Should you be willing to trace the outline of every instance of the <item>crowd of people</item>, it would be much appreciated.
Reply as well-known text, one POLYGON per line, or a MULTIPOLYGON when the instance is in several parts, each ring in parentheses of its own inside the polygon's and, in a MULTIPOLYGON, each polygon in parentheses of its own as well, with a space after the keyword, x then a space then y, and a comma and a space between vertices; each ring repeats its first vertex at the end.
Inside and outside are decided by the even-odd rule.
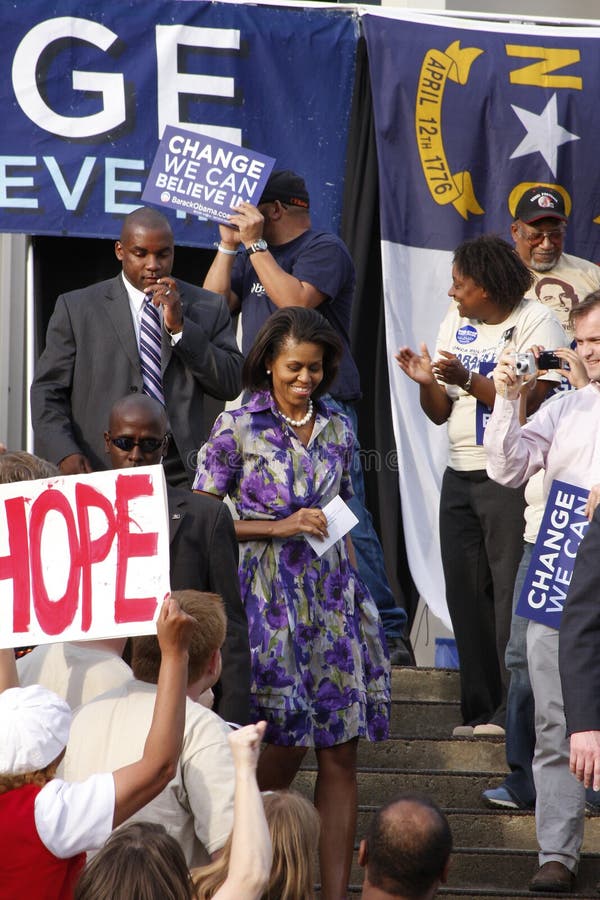
MULTIPOLYGON (((339 238, 311 228, 309 196, 303 179, 287 170, 272 175, 257 206, 243 202, 220 229, 220 242, 202 289, 173 277, 173 236, 166 216, 144 206, 127 216, 114 250, 123 270, 116 278, 58 297, 30 392, 37 455, 0 450, 0 483, 162 464, 167 484, 170 597, 160 610, 156 636, 48 643, 17 660, 12 650, 0 652, 0 826, 2 895, 56 898, 219 898, 308 900, 319 882, 321 900, 346 898, 357 822, 357 750, 360 737, 383 742, 389 735, 392 663, 402 662, 405 611, 396 606, 385 575, 381 547, 365 505, 354 404, 361 390, 348 339, 354 278, 352 260, 339 238), (309 748, 318 761, 313 803, 289 789, 309 748), (343 500, 359 520, 354 530, 330 539, 327 505, 343 500), (204 414, 204 394, 233 403, 210 424, 204 414), (238 348, 230 314, 242 314, 242 350, 238 348)), ((594 421, 600 376, 600 268, 562 252, 568 217, 564 191, 541 186, 526 190, 514 210, 513 245, 489 234, 464 242, 454 251, 448 309, 434 350, 399 348, 397 366, 418 385, 422 409, 436 425, 448 424, 449 456, 440 498, 440 539, 447 598, 459 655, 463 722, 453 730, 456 737, 505 736, 509 776, 482 796, 491 807, 535 808, 541 865, 529 888, 560 893, 572 888, 581 846, 586 788, 600 788, 600 719, 572 688, 574 672, 585 681, 577 642, 588 642, 590 671, 597 671, 589 630, 600 627, 589 601, 596 575, 591 563, 600 535, 600 472, 587 425, 594 421), (591 490, 586 512, 592 524, 582 546, 561 631, 528 621, 515 612, 551 483, 557 477, 591 490), (564 368, 519 368, 517 360, 553 349, 564 368)), ((359 850, 364 898, 396 897, 429 900, 447 879, 452 843, 448 822, 431 798, 404 794, 378 811, 359 850)))
POLYGON ((540 185, 527 189, 517 201, 511 230, 514 248, 496 236, 485 236, 463 243, 455 252, 450 295, 454 301, 440 329, 433 359, 424 344, 419 354, 404 346, 396 355, 400 368, 419 385, 422 410, 437 424, 448 421, 449 459, 443 481, 440 505, 440 538, 448 604, 459 653, 463 723, 454 729, 455 737, 505 736, 509 773, 500 786, 486 789, 481 797, 489 807, 509 809, 535 809, 540 866, 528 885, 533 892, 569 893, 574 887, 583 835, 585 805, 598 809, 600 759, 597 708, 588 688, 597 665, 589 659, 596 629, 591 588, 597 575, 590 556, 598 540, 596 511, 600 490, 594 425, 600 378, 600 267, 563 251, 570 201, 564 189, 540 185), (591 525, 578 553, 574 571, 559 573, 568 591, 564 615, 544 622, 522 616, 518 607, 550 491, 555 478, 589 494, 584 511, 591 525), (540 352, 551 348, 559 368, 545 369, 540 352))
POLYGON ((58 297, 30 392, 37 457, 18 451, 0 455, 0 481, 11 482, 162 464, 167 486, 170 597, 158 619, 158 636, 46 643, 15 661, 13 652, 2 652, 2 720, 9 730, 0 765, 0 833, 11 853, 2 860, 3 892, 54 897, 279 897, 293 900, 311 897, 318 882, 323 900, 345 898, 350 874, 357 809, 356 758, 359 738, 386 739, 390 713, 390 658, 380 611, 385 611, 390 645, 399 651, 406 613, 395 604, 384 572, 381 547, 364 504, 353 404, 361 390, 347 340, 355 270, 340 239, 310 227, 308 192, 301 177, 286 171, 273 173, 259 205, 237 209, 216 253, 215 263, 242 255, 269 287, 255 310, 253 290, 243 299, 244 355, 239 351, 227 303, 233 295, 210 271, 203 289, 174 278, 172 229, 162 212, 142 207, 126 217, 114 251, 123 271, 113 279, 58 297), (354 541, 348 533, 330 541, 325 506, 338 499, 353 507, 359 521, 354 541), (318 764, 314 805, 288 789, 308 748, 315 750, 318 764), (212 430, 204 415, 204 395, 231 402, 244 390, 242 405, 220 415, 212 430), (253 219, 253 233, 246 232, 242 217, 253 219), (306 537, 315 537, 324 549, 310 547, 306 537), (270 244, 255 232, 259 221, 270 244), (269 259, 270 276, 260 268, 269 259))

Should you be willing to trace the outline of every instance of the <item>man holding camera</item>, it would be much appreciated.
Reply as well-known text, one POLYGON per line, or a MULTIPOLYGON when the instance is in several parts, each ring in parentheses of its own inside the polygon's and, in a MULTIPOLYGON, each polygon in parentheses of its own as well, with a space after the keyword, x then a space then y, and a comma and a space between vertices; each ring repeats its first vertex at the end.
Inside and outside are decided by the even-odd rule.
MULTIPOLYGON (((544 468, 543 494, 546 499, 553 480, 560 479, 584 489, 591 489, 600 482, 600 447, 594 439, 600 424, 600 291, 595 291, 571 309, 569 323, 575 336, 577 357, 582 360, 590 383, 578 390, 567 393, 559 401, 546 403, 524 427, 519 422, 519 395, 523 381, 510 357, 503 353, 493 374, 497 397, 484 437, 489 476, 502 485, 515 487, 523 484, 535 473, 544 468)), ((536 791, 536 821, 540 868, 530 885, 530 890, 563 893, 571 891, 578 863, 583 834, 585 795, 583 787, 569 772, 569 743, 567 738, 558 665, 558 630, 536 622, 530 622, 527 631, 528 668, 536 706, 536 738, 533 774, 536 791)), ((592 490, 585 512, 590 519, 598 502, 597 490, 592 490)), ((574 351, 560 348, 556 356, 575 365, 574 351)))
MULTIPOLYGON (((570 205, 569 195, 562 188, 539 185, 524 191, 516 206, 511 231, 517 253, 535 278, 525 297, 537 300, 552 310, 571 339, 572 335, 569 324, 569 314, 589 293, 600 289, 600 267, 584 259, 563 252, 570 205)), ((486 789, 482 794, 483 801, 492 808, 517 809, 535 808, 535 790, 532 771, 532 761, 535 744, 534 707, 526 656, 527 621, 513 614, 510 637, 506 650, 506 665, 510 675, 506 721, 506 758, 511 771, 499 786, 486 789)), ((524 553, 515 584, 515 598, 520 592, 543 511, 542 473, 538 473, 526 487, 525 495, 528 505, 525 516, 524 553)), ((586 375, 580 370, 575 388, 586 375)), ((539 368, 550 368, 541 360, 539 368)))

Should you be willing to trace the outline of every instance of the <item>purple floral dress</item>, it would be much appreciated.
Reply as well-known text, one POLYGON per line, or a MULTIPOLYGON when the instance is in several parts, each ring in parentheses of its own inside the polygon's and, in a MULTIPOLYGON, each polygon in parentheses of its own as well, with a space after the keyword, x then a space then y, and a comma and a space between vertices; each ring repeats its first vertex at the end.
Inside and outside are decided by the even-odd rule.
MULTIPOLYGON (((383 631, 376 605, 349 561, 345 541, 340 540, 319 558, 301 534, 288 539, 241 541, 239 572, 242 598, 248 618, 252 668, 252 718, 268 720, 266 741, 285 746, 329 747, 366 734, 373 741, 388 737, 390 705, 390 669, 383 631)), ((282 418, 269 393, 255 395, 246 406, 219 415, 209 439, 200 452, 194 488, 221 496, 229 495, 241 519, 283 519, 303 507, 322 507, 337 495, 347 500, 352 494, 349 468, 352 457, 353 436, 348 419, 330 410, 324 401, 315 402, 316 418, 310 442, 306 448, 282 418)))

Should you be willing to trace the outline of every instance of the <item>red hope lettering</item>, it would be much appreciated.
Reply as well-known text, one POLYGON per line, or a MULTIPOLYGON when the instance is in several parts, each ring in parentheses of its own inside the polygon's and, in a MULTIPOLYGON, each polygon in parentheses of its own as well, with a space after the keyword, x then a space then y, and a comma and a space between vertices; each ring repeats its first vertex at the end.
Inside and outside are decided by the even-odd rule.
POLYGON ((74 516, 67 499, 60 491, 48 489, 39 495, 32 505, 29 526, 32 600, 39 624, 47 635, 57 635, 64 631, 73 621, 78 607, 81 567, 78 538, 74 516), (69 574, 65 591, 62 597, 55 601, 50 599, 45 584, 41 558, 41 537, 46 517, 51 510, 63 516, 67 530, 70 557, 69 574))
POLYGON ((153 495, 153 490, 151 476, 144 474, 117 475, 115 508, 117 533, 117 567, 115 593, 115 623, 124 623, 136 621, 151 621, 157 606, 157 597, 135 598, 125 598, 125 590, 128 558, 135 557, 156 556, 158 540, 158 533, 132 533, 129 529, 131 519, 129 513, 129 502, 137 497, 153 495))
POLYGON ((18 632, 28 632, 30 621, 30 593, 29 556, 27 522, 24 497, 15 497, 5 501, 4 505, 5 509, 10 553, 6 556, 0 557, 0 580, 13 579, 13 631, 18 632))
POLYGON ((80 550, 82 569, 82 594, 81 625, 83 631, 88 631, 92 621, 92 581, 91 577, 92 565, 105 559, 110 551, 116 532, 116 523, 112 504, 101 492, 86 483, 78 482, 75 488, 75 500, 79 530, 80 550), (91 540, 89 511, 90 507, 99 508, 104 514, 107 521, 107 528, 105 532, 93 541, 91 540))

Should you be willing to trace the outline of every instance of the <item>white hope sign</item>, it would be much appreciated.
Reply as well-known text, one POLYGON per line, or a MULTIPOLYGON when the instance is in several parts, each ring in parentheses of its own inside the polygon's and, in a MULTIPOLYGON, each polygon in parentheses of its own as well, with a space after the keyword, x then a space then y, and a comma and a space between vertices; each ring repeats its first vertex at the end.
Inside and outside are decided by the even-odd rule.
POLYGON ((162 600, 169 592, 169 547, 168 510, 163 469, 161 465, 0 485, 0 647, 155 633, 155 623, 162 600))

